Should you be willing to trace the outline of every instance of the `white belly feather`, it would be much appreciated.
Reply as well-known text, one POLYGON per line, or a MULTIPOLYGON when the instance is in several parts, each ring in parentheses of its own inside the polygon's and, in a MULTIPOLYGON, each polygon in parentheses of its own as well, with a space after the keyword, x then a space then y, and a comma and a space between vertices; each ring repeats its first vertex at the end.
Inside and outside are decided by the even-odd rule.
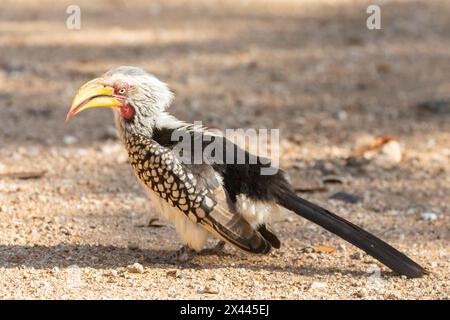
POLYGON ((185 243, 190 247, 197 251, 203 249, 205 243, 209 236, 210 235, 208 231, 199 225, 192 221, 181 211, 178 208, 170 206, 167 202, 154 192, 147 187, 148 193, 152 202, 157 210, 164 219, 168 221, 174 225, 177 232, 185 243))
POLYGON ((286 215, 287 210, 281 207, 276 204, 259 201, 254 201, 242 194, 237 196, 236 207, 238 212, 255 228, 256 228, 265 223, 269 224, 275 221, 280 219, 285 213, 286 215))

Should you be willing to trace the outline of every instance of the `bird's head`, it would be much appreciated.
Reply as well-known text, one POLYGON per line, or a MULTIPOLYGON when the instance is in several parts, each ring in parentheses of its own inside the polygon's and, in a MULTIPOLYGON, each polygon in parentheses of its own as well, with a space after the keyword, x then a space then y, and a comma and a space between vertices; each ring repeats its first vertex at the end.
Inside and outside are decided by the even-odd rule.
POLYGON ((113 69, 105 73, 102 77, 94 79, 88 82, 81 87, 73 101, 66 118, 66 121, 80 112, 89 108, 106 107, 112 108, 115 112, 117 123, 126 131, 142 132, 145 129, 151 128, 156 118, 167 109, 172 100, 173 95, 165 84, 152 75, 140 68, 126 66, 122 66, 113 69))

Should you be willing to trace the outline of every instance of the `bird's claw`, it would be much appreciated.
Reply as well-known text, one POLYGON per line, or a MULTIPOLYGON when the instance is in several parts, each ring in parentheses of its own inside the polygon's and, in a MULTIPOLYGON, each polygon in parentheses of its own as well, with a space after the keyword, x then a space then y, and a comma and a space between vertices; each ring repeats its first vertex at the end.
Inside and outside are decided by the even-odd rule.
POLYGON ((221 240, 212 248, 203 249, 200 253, 202 255, 217 255, 222 253, 225 246, 225 242, 221 240))
POLYGON ((191 260, 195 255, 195 250, 194 250, 186 245, 184 245, 178 250, 165 257, 160 258, 161 261, 165 263, 185 263, 191 260))
MULTIPOLYGON (((186 245, 184 245, 178 250, 164 257, 159 258, 160 261, 164 263, 184 263, 188 262, 194 258, 197 252, 193 249, 186 245)), ((220 254, 223 250, 225 243, 224 241, 220 241, 212 248, 204 249, 198 253, 201 255, 213 255, 220 254)))

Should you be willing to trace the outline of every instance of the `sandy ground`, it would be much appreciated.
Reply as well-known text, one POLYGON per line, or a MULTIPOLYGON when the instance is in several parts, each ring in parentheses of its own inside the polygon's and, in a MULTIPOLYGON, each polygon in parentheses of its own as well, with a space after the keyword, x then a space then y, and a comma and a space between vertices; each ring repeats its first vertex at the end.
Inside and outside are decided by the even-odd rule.
POLYGON ((3 1, 0 19, 0 299, 68 298, 95 299, 237 298, 300 299, 449 299, 449 278, 450 110, 450 1, 382 1, 382 30, 370 31, 365 26, 367 2, 363 1, 136 1, 76 1, 82 9, 82 28, 78 31, 65 29, 66 6, 75 1, 3 1), (357 252, 355 248, 294 215, 274 224, 283 242, 282 249, 264 257, 247 255, 229 248, 220 256, 199 256, 186 265, 160 264, 157 257, 177 249, 181 244, 173 228, 159 220, 160 226, 147 226, 150 219, 157 216, 133 177, 126 156, 115 136, 111 113, 93 109, 66 125, 63 120, 74 93, 82 83, 117 65, 142 65, 170 85, 177 96, 171 112, 188 121, 201 120, 208 126, 220 128, 281 128, 281 165, 291 173, 293 181, 300 189, 322 188, 302 195, 359 224, 399 248, 432 272, 426 278, 410 280, 395 275, 371 258, 357 252), (346 165, 343 159, 359 146, 385 134, 396 137, 393 149, 386 148, 346 165), (329 198, 338 191, 361 197, 355 204, 329 198), (325 176, 336 175, 340 183, 321 185, 325 176), (35 172, 35 178, 25 179, 10 174, 35 172), (419 106, 423 101, 432 103, 428 108, 419 106))

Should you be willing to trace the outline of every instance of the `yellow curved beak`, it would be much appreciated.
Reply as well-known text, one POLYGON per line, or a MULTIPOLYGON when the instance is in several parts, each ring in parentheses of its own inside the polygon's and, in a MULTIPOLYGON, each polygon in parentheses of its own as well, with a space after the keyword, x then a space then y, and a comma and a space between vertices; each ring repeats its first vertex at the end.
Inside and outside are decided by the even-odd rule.
POLYGON ((122 105, 123 101, 114 95, 114 89, 104 84, 103 78, 98 78, 88 82, 81 87, 76 95, 68 112, 66 118, 66 122, 71 118, 77 114, 82 111, 90 108, 101 107, 119 107, 122 105))

